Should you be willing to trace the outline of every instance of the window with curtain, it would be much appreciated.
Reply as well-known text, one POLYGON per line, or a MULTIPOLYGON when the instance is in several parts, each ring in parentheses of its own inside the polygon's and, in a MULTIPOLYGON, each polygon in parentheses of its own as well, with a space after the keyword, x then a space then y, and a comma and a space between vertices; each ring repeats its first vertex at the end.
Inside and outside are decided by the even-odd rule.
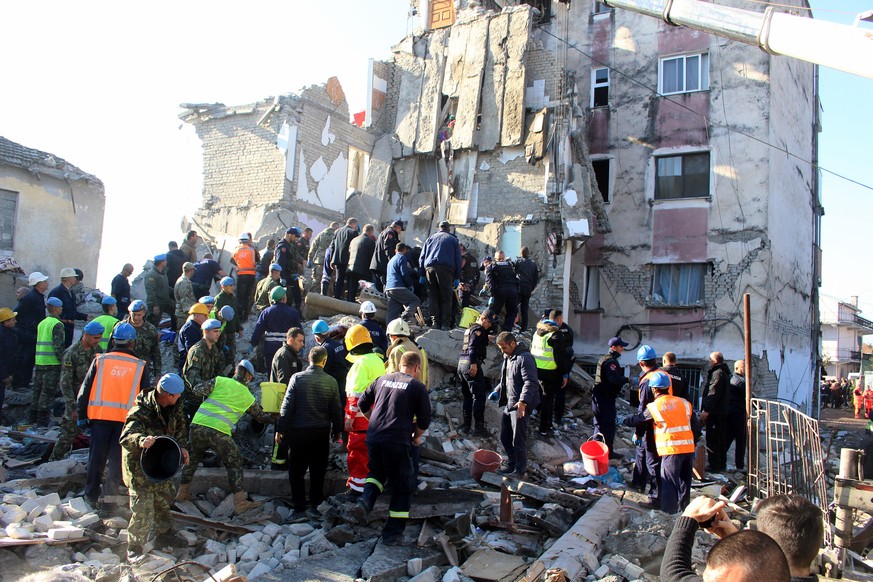
POLYGON ((706 263, 683 263, 679 264, 654 265, 651 300, 653 304, 669 306, 687 306, 702 305, 704 301, 704 279, 706 267, 706 263))

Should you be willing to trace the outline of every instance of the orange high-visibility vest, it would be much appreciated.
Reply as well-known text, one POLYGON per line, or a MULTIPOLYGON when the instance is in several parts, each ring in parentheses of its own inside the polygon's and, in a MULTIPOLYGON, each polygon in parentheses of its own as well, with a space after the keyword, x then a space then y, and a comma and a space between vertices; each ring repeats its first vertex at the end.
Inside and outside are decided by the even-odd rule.
POLYGON ((250 246, 244 245, 240 245, 232 256, 237 266, 237 271, 239 275, 256 275, 256 250, 250 246))
POLYGON ((657 451, 660 456, 664 456, 688 453, 693 453, 695 448, 693 432, 690 423, 692 412, 690 403, 683 398, 666 395, 657 398, 654 402, 646 405, 654 420, 654 434, 657 451))
MULTIPOLYGON (((656 369, 647 372, 640 377, 639 381, 640 387, 644 379, 648 378, 652 374, 656 372, 661 372, 665 374, 668 378, 670 382, 668 394, 673 397, 672 377, 661 369, 656 369)), ((642 401, 642 387, 638 388, 638 400, 642 401)))
POLYGON ((146 362, 128 354, 117 352, 96 355, 96 369, 88 406, 88 419, 93 420, 102 420, 120 422, 124 422, 128 412, 133 406, 136 397, 140 390, 140 385, 146 362))

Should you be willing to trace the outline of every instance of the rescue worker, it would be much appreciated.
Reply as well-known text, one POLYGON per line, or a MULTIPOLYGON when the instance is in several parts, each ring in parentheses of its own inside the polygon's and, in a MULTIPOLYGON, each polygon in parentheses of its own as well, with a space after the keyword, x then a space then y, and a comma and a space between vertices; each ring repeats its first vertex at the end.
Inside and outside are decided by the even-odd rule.
MULTIPOLYGON (((636 425, 634 439, 635 449, 635 460, 632 481, 644 494, 648 485, 649 504, 656 508, 660 506, 660 466, 661 460, 657 450, 653 424, 649 422, 636 425)), ((637 360, 641 370, 638 387, 637 397, 632 404, 637 406, 637 411, 640 415, 645 412, 647 406, 655 400, 656 396, 650 385, 650 379, 653 374, 659 371, 656 352, 650 345, 643 345, 638 349, 637 360)))
POLYGON ((305 296, 308 291, 305 280, 306 276, 307 260, 313 232, 313 228, 307 227, 302 230, 301 235, 297 242, 297 253, 299 272, 301 275, 301 286, 305 296))
POLYGON ((116 299, 110 296, 104 296, 101 301, 101 306, 104 313, 92 320, 99 323, 105 328, 100 343, 100 351, 107 351, 112 331, 119 321, 117 317, 117 303, 116 299))
POLYGON ((659 476, 660 484, 660 509, 669 514, 676 514, 689 505, 695 444, 701 433, 700 423, 689 402, 683 398, 670 395, 671 385, 670 378, 661 371, 655 371, 648 377, 648 387, 654 391, 655 400, 647 404, 645 410, 622 420, 622 425, 635 427, 652 422, 657 453, 661 460, 659 476))
POLYGON ((377 309, 371 301, 365 301, 361 304, 360 311, 361 323, 369 332, 375 348, 379 351, 380 355, 385 355, 388 345, 388 340, 385 331, 382 327, 376 320, 377 309))
POLYGON ((305 366, 303 361, 301 355, 305 342, 305 336, 303 328, 295 327, 288 330, 286 334, 286 341, 277 351, 274 356, 272 362, 269 381, 282 384, 287 385, 293 375, 303 370, 305 366))
POLYGON ((174 498, 175 482, 171 480, 156 482, 149 479, 143 471, 141 461, 143 451, 152 447, 160 435, 173 438, 181 449, 182 463, 187 465, 189 461, 186 419, 180 397, 185 388, 183 380, 177 374, 166 374, 159 379, 156 389, 138 394, 120 429, 120 441, 124 482, 129 489, 131 517, 128 528, 129 533, 127 556, 130 563, 139 563, 144 557, 144 547, 153 528, 157 546, 161 548, 176 548, 185 544, 173 533, 171 510, 174 498))
POLYGON ((336 380, 338 393, 341 405, 342 407, 346 400, 345 391, 346 377, 351 365, 346 359, 347 351, 343 342, 332 338, 330 332, 330 328, 326 322, 322 320, 317 320, 313 325, 312 330, 316 343, 327 351, 327 359, 323 370, 330 376, 336 380))
MULTIPOLYGON (((548 315, 548 319, 555 321, 558 327, 556 333, 561 336, 561 342, 563 346, 564 355, 565 369, 559 370, 562 374, 566 374, 568 378, 572 370, 575 359, 575 354, 573 345, 574 341, 574 337, 573 330, 563 321, 563 312, 559 309, 552 309, 548 315)), ((563 424, 566 407, 566 393, 569 382, 563 384, 557 391, 555 395, 554 410, 554 423, 560 426, 563 424)))
POLYGON ((152 324, 145 320, 146 304, 141 300, 135 300, 129 305, 128 314, 122 321, 130 324, 136 332, 136 341, 131 347, 133 354, 138 358, 147 362, 150 367, 150 376, 159 377, 162 371, 162 360, 157 329, 152 324))
POLYGON ((428 284, 429 312, 432 322, 432 326, 437 329, 449 330, 453 325, 452 316, 453 302, 453 290, 459 288, 461 273, 461 256, 460 245, 457 238, 449 231, 450 226, 447 221, 440 221, 439 230, 427 239, 423 247, 420 259, 420 264, 425 270, 419 282, 428 284))
POLYGON ((209 319, 209 308, 205 305, 198 302, 191 306, 188 311, 189 315, 176 337, 176 347, 179 361, 178 370, 179 375, 181 375, 188 353, 193 346, 202 339, 203 335, 201 328, 203 322, 209 319))
POLYGON ((116 494, 122 476, 120 439, 126 416, 135 402, 136 396, 151 385, 151 377, 146 362, 136 357, 131 349, 137 337, 136 330, 128 323, 123 322, 116 326, 112 334, 113 346, 109 352, 96 355, 80 387, 77 405, 77 425, 81 428, 90 426, 90 444, 84 497, 94 506, 100 497, 101 489, 107 494, 116 494), (108 463, 107 484, 103 488, 103 476, 108 463))
POLYGON ((250 414, 257 422, 268 424, 273 422, 273 417, 265 412, 257 402, 247 386, 254 378, 254 366, 247 360, 243 359, 238 363, 233 379, 221 376, 197 385, 195 389, 197 398, 204 400, 192 418, 188 437, 190 461, 183 470, 180 487, 175 499, 181 501, 190 499, 190 485, 201 461, 208 450, 212 450, 226 467, 231 492, 234 496, 234 511, 237 515, 261 505, 248 500, 243 487, 243 458, 232 436, 233 429, 244 413, 250 414))
POLYGON ((15 330, 17 314, 7 307, 0 308, 0 423, 4 423, 2 414, 6 391, 13 383, 19 352, 19 338, 15 330))
POLYGON ((65 335, 65 349, 69 347, 72 343, 74 331, 74 323, 76 320, 87 321, 87 315, 78 311, 75 295, 71 289, 78 282, 75 269, 71 268, 63 268, 60 273, 61 283, 55 287, 49 292, 47 297, 54 297, 58 299, 62 302, 62 309, 58 317, 64 325, 65 335))
POLYGON ((527 462, 527 424, 530 413, 540 404, 540 388, 537 381, 537 371, 534 359, 526 347, 518 343, 514 335, 504 331, 497 336, 496 342, 503 355, 503 361, 501 369, 501 379, 496 389, 498 396, 498 405, 504 407, 501 420, 500 439, 508 457, 507 466, 497 472, 503 474, 512 474, 523 479, 525 475, 527 462))
POLYGON ((534 261, 530 259, 530 250, 527 246, 521 247, 521 256, 515 265, 515 270, 518 282, 519 311, 520 317, 519 325, 522 331, 526 331, 529 319, 529 306, 531 294, 535 289, 539 281, 539 270, 537 265, 534 261))
POLYGON ((222 333, 225 345, 229 348, 229 354, 226 354, 228 362, 232 364, 235 360, 237 336, 242 337, 243 330, 240 321, 240 310, 238 298, 236 294, 236 283, 234 279, 230 277, 224 277, 220 282, 221 290, 215 298, 215 303, 214 312, 220 313, 225 306, 230 306, 234 314, 232 315, 225 311, 221 318, 224 322, 222 329, 222 333))
POLYGON ((869 419, 870 418, 871 410, 873 410, 873 387, 867 387, 864 392, 864 397, 865 417, 869 419))
POLYGON ((347 451, 348 451, 347 463, 349 474, 347 482, 350 494, 355 495, 363 492, 368 472, 368 457, 366 439, 368 420, 359 409, 358 400, 369 385, 376 379, 384 374, 385 370, 382 358, 373 351, 374 344, 367 328, 360 324, 351 327, 345 335, 345 343, 348 353, 347 360, 353 363, 347 375, 344 431, 348 433, 347 451))
POLYGON ((197 395, 202 391, 197 389, 200 384, 212 380, 221 375, 225 365, 225 358, 217 344, 221 333, 221 323, 215 319, 206 319, 201 326, 203 338, 192 347, 188 353, 183 370, 183 376, 187 389, 182 397, 186 412, 190 417, 194 415, 202 402, 202 397, 197 395))
POLYGON ((719 352, 712 352, 709 357, 710 366, 707 375, 702 403, 701 421, 706 424, 706 444, 709 455, 709 465, 707 471, 717 473, 726 470, 726 461, 727 419, 729 408, 729 388, 730 370, 724 362, 723 354, 719 352))
POLYGON ((725 444, 726 452, 730 447, 735 442, 735 467, 737 471, 744 471, 745 462, 747 421, 746 410, 746 388, 745 365, 744 360, 738 360, 734 362, 734 372, 729 381, 729 406, 727 420, 728 425, 725 444))
POLYGON ((177 323, 181 323, 185 321, 191 306, 198 302, 196 297, 191 279, 195 271, 194 263, 186 262, 182 264, 182 273, 175 282, 173 291, 176 307, 176 319, 177 323))
POLYGON ((307 257, 307 265, 312 271, 312 278, 310 291, 318 291, 320 288, 321 275, 324 263, 324 255, 333 238, 336 231, 341 225, 334 221, 316 236, 310 245, 307 257))
POLYGON ((861 385, 860 380, 858 380, 853 390, 853 401, 855 413, 855 418, 860 418, 859 414, 861 409, 864 408, 864 390, 861 385))
POLYGON ((281 280, 282 267, 276 263, 269 264, 269 273, 257 283, 255 294, 255 307, 259 313, 270 306, 270 294, 274 288, 281 286, 280 280, 281 280))
POLYGON ((275 262, 282 267, 282 285, 290 292, 294 307, 299 310, 302 303, 302 298, 300 290, 299 279, 301 274, 299 271, 300 259, 298 256, 298 249, 297 242, 302 232, 296 227, 290 227, 285 232, 284 238, 279 242, 276 248, 275 262))
POLYGON ((56 297, 49 297, 46 301, 46 308, 48 315, 38 324, 37 331, 34 383, 29 421, 40 426, 49 426, 51 412, 50 408, 56 396, 60 379, 61 359, 65 350, 65 325, 59 320, 63 307, 61 300, 56 297))
MULTIPOLYGON (((403 222, 399 220, 395 220, 390 223, 378 236, 370 265, 370 270, 373 276, 373 282, 379 292, 387 289, 387 273, 390 260, 395 256, 396 248, 399 243, 399 237, 401 232, 405 231, 405 226, 403 222)), ((389 321, 393 319, 389 317, 389 321)))
POLYGON ((329 459, 330 442, 337 439, 342 431, 343 421, 342 405, 338 395, 336 380, 326 373, 323 368, 327 360, 327 352, 324 347, 316 346, 309 352, 309 366, 304 370, 292 376, 284 396, 274 438, 276 442, 287 450, 293 509, 298 516, 307 510, 305 475, 308 469, 310 477, 308 515, 313 518, 321 518, 317 508, 324 500, 324 479, 329 459))
POLYGON ((239 310, 239 322, 245 322, 251 311, 251 307, 254 300, 256 277, 256 269, 260 259, 259 252, 252 246, 251 237, 248 233, 241 233, 238 239, 240 243, 231 258, 231 263, 237 266, 237 291, 239 310))
POLYGON ((267 241, 265 249, 258 264, 256 271, 256 276, 258 280, 260 280, 269 275, 270 266, 275 262, 274 259, 276 243, 275 239, 272 238, 267 241))
POLYGON ((481 313, 476 323, 471 324, 465 331, 462 347, 458 362, 457 372, 460 380, 463 399, 463 421, 458 430, 463 434, 470 433, 472 422, 475 421, 474 435, 482 437, 489 436, 485 423, 484 417, 486 400, 490 389, 490 382, 484 372, 484 366, 487 355, 487 348, 489 336, 488 331, 492 326, 496 317, 489 309, 481 313))
POLYGON ((296 308, 287 305, 286 291, 284 287, 275 287, 270 294, 271 306, 260 313, 252 333, 251 340, 252 351, 263 341, 262 351, 265 366, 270 365, 276 352, 286 340, 287 330, 294 327, 302 327, 302 316, 296 308))
POLYGON ((462 274, 459 288, 461 301, 461 307, 468 307, 472 304, 471 300, 481 279, 481 274, 476 257, 469 253, 464 245, 460 245, 462 257, 462 274))
POLYGON ((384 292, 388 298, 387 313, 387 320, 390 321, 402 317, 407 323, 415 321, 415 314, 421 304, 421 300, 416 296, 413 290, 415 281, 414 274, 409 265, 406 256, 409 247, 403 243, 397 243, 395 252, 387 264, 386 273, 377 275, 384 279, 384 292))
POLYGON ((196 263, 198 259, 197 254, 196 247, 199 237, 197 232, 193 230, 186 232, 186 236, 180 248, 180 249, 185 255, 187 260, 193 263, 196 263))
POLYGON ((391 486, 391 496, 388 506, 388 516, 381 534, 381 543, 391 546, 403 545, 403 534, 409 517, 415 485, 412 457, 412 446, 418 446, 431 421, 431 408, 427 388, 415 378, 420 374, 421 361, 417 353, 411 351, 403 354, 399 371, 381 376, 365 388, 358 402, 361 412, 370 420, 366 438, 370 467, 363 493, 357 501, 354 514, 357 521, 366 522, 369 513, 387 484, 391 486))
POLYGON ((386 353, 385 369, 387 373, 393 373, 400 370, 400 360, 403 354, 410 351, 417 353, 421 361, 420 374, 415 378, 429 388, 428 370, 429 366, 427 355, 423 348, 413 339, 409 325, 399 317, 388 324, 387 333, 391 342, 386 353))
POLYGON ((616 427, 616 408, 615 401, 624 386, 629 380, 623 375, 621 366, 618 362, 624 348, 629 345, 619 337, 613 337, 608 341, 609 352, 599 359, 597 366, 592 397, 592 411, 594 415, 594 431, 603 435, 605 443, 609 450, 609 459, 619 459, 623 456, 614 453, 613 446, 616 427))
POLYGON ((84 332, 79 341, 75 343, 64 351, 61 362, 60 386, 65 405, 63 418, 60 424, 60 435, 58 440, 55 444, 49 461, 61 460, 72 450, 73 442, 79 432, 77 422, 77 403, 78 391, 82 384, 93 360, 96 355, 103 352, 100 346, 104 331, 103 325, 96 321, 92 321, 84 326, 84 332))
POLYGON ((28 278, 28 282, 31 289, 24 297, 20 298, 14 310, 17 314, 17 330, 20 341, 20 359, 13 380, 13 386, 17 388, 26 388, 30 385, 34 371, 38 324, 46 317, 45 294, 47 289, 49 277, 39 272, 33 272, 28 278))
POLYGON ((366 224, 361 234, 355 237, 349 245, 349 261, 346 276, 346 300, 353 303, 359 290, 359 281, 369 281, 372 277, 370 273, 370 265, 375 249, 374 225, 366 224))
POLYGON ((518 295, 518 280, 512 263, 506 260, 504 251, 497 251, 494 256, 494 260, 485 269, 485 285, 491 293, 490 308, 497 316, 505 309, 505 315, 502 330, 512 332, 518 313, 519 300, 518 295))
POLYGON ((183 273, 183 266, 187 259, 185 253, 178 248, 178 244, 174 241, 168 242, 168 250, 166 254, 167 260, 166 274, 169 285, 172 289, 183 273))
POLYGON ((200 297, 207 296, 210 294, 213 282, 218 281, 227 275, 216 260, 215 262, 212 254, 206 253, 201 261, 193 261, 195 266, 195 272, 191 279, 195 292, 195 296, 200 297))
POLYGON ((128 278, 134 272, 134 267, 130 264, 125 264, 120 273, 115 276, 111 283, 111 296, 117 300, 118 308, 118 313, 122 318, 126 316, 128 312, 128 307, 131 302, 130 292, 131 290, 128 278))
POLYGON ((329 263, 335 273, 334 298, 342 300, 345 289, 346 277, 349 264, 350 252, 350 245, 352 241, 358 234, 358 221, 354 218, 348 218, 345 225, 341 228, 337 230, 330 245, 333 249, 329 263))
POLYGON ((178 329, 175 313, 175 301, 171 298, 173 294, 165 274, 167 261, 165 254, 155 255, 152 268, 144 275, 144 280, 146 295, 146 302, 150 310, 148 320, 157 328, 160 324, 162 315, 166 313, 170 316, 172 329, 178 329))
POLYGON ((544 438, 552 436, 553 426, 554 404, 555 398, 558 391, 564 389, 569 382, 569 375, 562 335, 558 332, 559 328, 556 321, 549 319, 545 319, 537 323, 535 332, 532 336, 530 352, 535 361, 538 381, 542 390, 542 398, 539 409, 539 436, 544 438))

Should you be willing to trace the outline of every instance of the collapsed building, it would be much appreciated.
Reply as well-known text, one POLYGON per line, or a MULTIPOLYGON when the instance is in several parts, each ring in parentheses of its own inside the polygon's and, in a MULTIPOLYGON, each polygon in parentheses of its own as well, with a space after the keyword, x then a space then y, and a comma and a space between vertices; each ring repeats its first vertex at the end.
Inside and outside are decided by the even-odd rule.
POLYGON ((194 126, 203 143, 204 202, 191 222, 231 250, 238 232, 249 231, 261 242, 292 225, 308 225, 318 232, 331 221, 353 216, 380 228, 394 218, 409 222, 404 241, 421 245, 439 220, 448 220, 461 241, 480 259, 501 248, 512 258, 528 245, 541 270, 541 284, 530 301, 533 312, 560 306, 577 334, 576 358, 590 373, 610 336, 622 335, 634 348, 644 343, 677 353, 682 370, 696 389, 711 351, 722 351, 728 360, 743 358, 742 295, 751 294, 751 333, 756 395, 787 400, 810 413, 819 369, 820 200, 818 175, 809 162, 817 160, 818 104, 817 67, 809 63, 767 54, 755 48, 610 7, 597 2, 459 2, 425 2, 428 27, 398 42, 388 61, 370 61, 367 109, 352 122, 339 80, 248 105, 186 104, 180 117, 194 126))

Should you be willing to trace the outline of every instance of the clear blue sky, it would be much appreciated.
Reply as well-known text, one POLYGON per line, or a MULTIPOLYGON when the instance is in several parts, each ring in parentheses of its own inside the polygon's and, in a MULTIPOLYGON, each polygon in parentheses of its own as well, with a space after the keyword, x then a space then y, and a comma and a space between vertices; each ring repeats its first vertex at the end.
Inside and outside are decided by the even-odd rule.
MULTIPOLYGON (((409 0, 377 0, 269 1, 251 5, 227 2, 139 5, 101 0, 86 3, 51 0, 43 2, 7 2, 0 4, 0 19, 4 24, 3 91, 0 95, 0 134, 24 145, 52 152, 100 177, 106 185, 107 203, 98 285, 108 291, 109 281, 125 261, 140 267, 147 257, 166 250, 166 241, 180 238, 179 219, 200 205, 200 144, 193 131, 178 120, 178 104, 185 102, 247 103, 339 76, 354 111, 363 109, 368 57, 387 58, 390 47, 407 33, 409 0)), ((872 192, 825 173, 822 190, 826 215, 823 220, 824 278, 822 292, 845 298, 859 294, 866 316, 873 319, 873 271, 861 245, 873 217, 872 192)), ((821 68, 821 93, 824 129, 820 144, 820 165, 873 186, 871 154, 873 81, 821 68)), ((856 13, 873 7, 873 0, 813 0, 816 18, 850 24, 856 13)))

